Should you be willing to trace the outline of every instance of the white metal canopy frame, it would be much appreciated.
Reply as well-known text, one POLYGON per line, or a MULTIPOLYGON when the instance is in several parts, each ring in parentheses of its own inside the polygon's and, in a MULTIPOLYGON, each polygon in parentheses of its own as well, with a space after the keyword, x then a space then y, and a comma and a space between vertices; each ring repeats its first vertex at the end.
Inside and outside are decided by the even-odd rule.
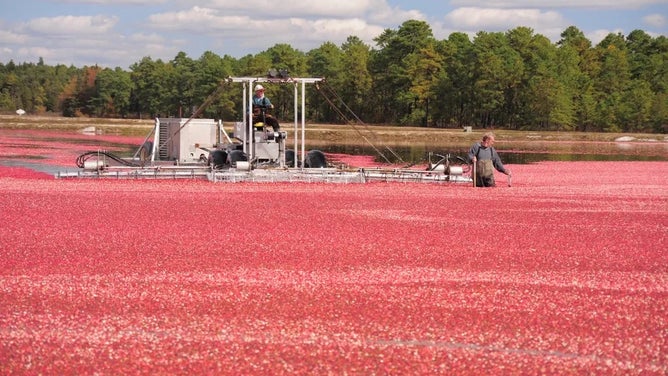
MULTIPOLYGON (((243 84, 243 98, 248 98, 243 103, 243 121, 247 128, 246 132, 249 136, 253 134, 253 126, 252 121, 249 121, 249 111, 252 107, 253 88, 256 83, 266 83, 293 84, 294 88, 294 149, 295 155, 301 155, 301 166, 304 166, 305 157, 306 155, 305 151, 306 107, 306 84, 312 84, 325 80, 322 78, 269 77, 227 77, 228 82, 243 84), (299 103, 301 103, 301 120, 299 116, 299 103), (301 122, 301 132, 299 127, 301 122), (300 149, 301 154, 297 153, 300 149)), ((253 160, 253 148, 246 142, 244 145, 244 150, 248 155, 249 159, 253 160)), ((247 137, 246 139, 253 143, 253 137, 247 137)), ((297 158, 295 158, 293 167, 297 167, 297 158)))

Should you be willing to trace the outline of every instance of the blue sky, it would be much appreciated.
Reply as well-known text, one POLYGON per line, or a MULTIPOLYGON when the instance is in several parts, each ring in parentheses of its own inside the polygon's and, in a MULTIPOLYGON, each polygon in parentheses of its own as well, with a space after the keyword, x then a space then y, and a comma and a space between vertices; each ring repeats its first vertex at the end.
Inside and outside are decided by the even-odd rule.
POLYGON ((147 55, 154 59, 172 60, 180 50, 195 60, 205 51, 236 57, 259 53, 278 43, 287 43, 305 53, 327 41, 340 45, 352 34, 374 47, 373 39, 387 28, 396 29, 405 21, 411 19, 423 20, 429 23, 436 38, 445 39, 453 32, 466 32, 473 38, 477 31, 506 31, 519 26, 526 26, 556 42, 567 27, 576 25, 595 45, 610 32, 627 35, 635 29, 641 29, 653 36, 668 35, 668 0, 445 0, 337 0, 333 1, 261 0, 0 0, 0 62, 37 62, 41 56, 48 65, 64 64, 77 66, 94 65, 127 68, 147 55))

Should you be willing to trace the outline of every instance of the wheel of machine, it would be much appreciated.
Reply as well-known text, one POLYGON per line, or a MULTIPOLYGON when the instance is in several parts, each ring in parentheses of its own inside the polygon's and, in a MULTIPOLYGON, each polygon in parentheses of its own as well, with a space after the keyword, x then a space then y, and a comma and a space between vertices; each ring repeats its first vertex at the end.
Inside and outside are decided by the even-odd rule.
POLYGON ((246 154, 241 150, 232 150, 227 156, 228 163, 230 164, 234 164, 239 161, 247 161, 248 159, 246 154))
POLYGON ((208 165, 210 165, 215 169, 220 169, 224 167, 224 166, 227 162, 228 157, 227 152, 226 152, 222 150, 215 150, 209 154, 208 161, 208 165))
POLYGON ((327 166, 326 158, 324 153, 319 150, 312 150, 308 152, 304 161, 304 168, 323 168, 327 166))
POLYGON ((285 162, 288 167, 294 167, 295 155, 294 150, 290 149, 285 151, 285 162))

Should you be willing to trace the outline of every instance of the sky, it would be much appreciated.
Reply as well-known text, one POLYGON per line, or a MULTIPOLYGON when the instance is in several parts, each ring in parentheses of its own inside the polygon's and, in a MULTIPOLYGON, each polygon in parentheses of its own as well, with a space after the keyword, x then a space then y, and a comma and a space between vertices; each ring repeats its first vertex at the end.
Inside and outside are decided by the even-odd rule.
POLYGON ((556 43, 566 28, 576 26, 595 45, 611 32, 626 35, 637 28, 654 37, 668 35, 668 0, 352 0, 316 1, 296 0, 0 0, 0 63, 37 63, 41 57, 47 65, 97 66, 128 70, 132 64, 147 56, 153 59, 172 60, 180 51, 197 60, 205 51, 237 58, 262 52, 279 43, 285 43, 305 53, 328 41, 340 45, 350 36, 355 36, 374 48, 373 39, 387 29, 397 30, 404 21, 412 19, 426 21, 437 39, 447 39, 452 32, 465 32, 473 38, 478 31, 503 32, 525 25, 556 43))

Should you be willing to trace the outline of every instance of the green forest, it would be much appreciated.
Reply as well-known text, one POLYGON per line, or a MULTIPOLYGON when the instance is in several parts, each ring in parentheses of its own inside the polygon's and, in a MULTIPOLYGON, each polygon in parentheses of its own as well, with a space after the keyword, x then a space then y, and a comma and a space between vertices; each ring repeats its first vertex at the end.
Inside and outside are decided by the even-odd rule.
MULTIPOLYGON (((375 45, 371 47, 352 35, 342 45, 327 42, 307 52, 296 50, 288 43, 275 45, 257 54, 237 58, 208 51, 195 59, 180 51, 170 62, 145 56, 127 68, 78 67, 61 65, 49 66, 42 59, 35 63, 0 63, 0 112, 11 113, 21 108, 29 114, 51 114, 71 117, 150 118, 157 116, 189 117, 230 76, 264 76, 271 70, 287 70, 292 77, 324 77, 326 85, 310 85, 307 100, 308 121, 326 123, 362 122, 367 123, 451 128, 468 126, 517 130, 665 133, 668 129, 668 39, 664 36, 653 37, 639 29, 626 35, 611 33, 595 46, 576 26, 567 27, 556 44, 525 26, 502 32, 479 32, 471 39, 467 34, 456 32, 444 40, 435 39, 429 23, 410 19, 395 29, 386 29, 374 39, 375 45), (357 116, 344 119, 319 92, 325 86, 336 94, 338 104, 357 116)), ((241 86, 225 85, 200 116, 228 121, 241 119, 241 86)), ((293 119, 294 88, 289 85, 269 84, 266 93, 275 105, 278 118, 293 119)))

